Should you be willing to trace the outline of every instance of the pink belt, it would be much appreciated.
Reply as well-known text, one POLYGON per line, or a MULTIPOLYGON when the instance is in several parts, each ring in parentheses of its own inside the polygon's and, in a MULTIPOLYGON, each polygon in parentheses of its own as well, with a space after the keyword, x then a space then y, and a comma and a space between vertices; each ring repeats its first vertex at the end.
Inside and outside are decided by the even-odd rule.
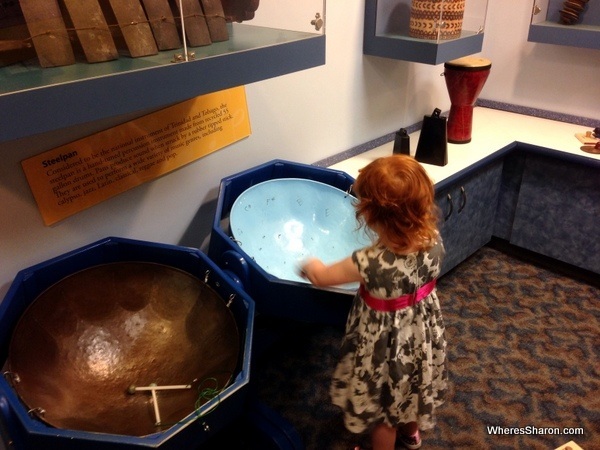
POLYGON ((423 285, 417 289, 415 293, 407 294, 391 299, 382 299, 374 297, 367 291, 363 284, 360 285, 359 292, 361 296, 369 307, 377 311, 388 312, 396 311, 413 305, 419 302, 428 296, 434 289, 436 285, 436 279, 433 280, 423 285))

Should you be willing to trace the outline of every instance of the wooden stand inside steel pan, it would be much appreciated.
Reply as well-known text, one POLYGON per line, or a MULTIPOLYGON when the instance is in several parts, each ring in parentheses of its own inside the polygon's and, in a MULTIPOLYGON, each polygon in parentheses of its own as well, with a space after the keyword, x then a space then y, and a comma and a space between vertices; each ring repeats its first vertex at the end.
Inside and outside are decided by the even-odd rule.
POLYGON ((66 277, 42 293, 29 307, 18 322, 12 337, 5 369, 11 376, 14 389, 28 408, 42 420, 57 428, 136 436, 148 435, 166 429, 185 418, 221 391, 231 380, 236 369, 240 347, 240 339, 235 319, 223 299, 204 282, 188 273, 166 265, 144 262, 118 262, 91 267, 66 277))

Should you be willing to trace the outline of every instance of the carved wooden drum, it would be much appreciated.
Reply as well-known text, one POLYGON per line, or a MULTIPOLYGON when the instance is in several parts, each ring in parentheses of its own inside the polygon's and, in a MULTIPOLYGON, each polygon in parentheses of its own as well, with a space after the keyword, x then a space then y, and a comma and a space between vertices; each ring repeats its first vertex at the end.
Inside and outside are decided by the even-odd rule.
POLYGON ((412 0, 411 4, 409 32, 410 36, 421 39, 447 40, 457 38, 461 35, 465 5, 465 0, 412 0))

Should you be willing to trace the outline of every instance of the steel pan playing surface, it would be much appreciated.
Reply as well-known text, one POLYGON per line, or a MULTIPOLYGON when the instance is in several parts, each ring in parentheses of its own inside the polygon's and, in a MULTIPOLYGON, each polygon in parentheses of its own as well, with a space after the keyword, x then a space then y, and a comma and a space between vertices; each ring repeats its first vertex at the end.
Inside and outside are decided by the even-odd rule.
POLYGON ((236 367, 240 346, 238 329, 232 314, 218 294, 202 281, 188 273, 166 265, 143 262, 117 262, 92 267, 70 275, 44 291, 29 307, 18 322, 9 347, 8 370, 19 377, 14 389, 29 408, 44 409, 41 419, 58 428, 138 436, 164 430, 187 416, 208 399, 196 404, 199 389, 208 388, 223 389, 230 380, 236 367), (151 395, 147 392, 128 393, 132 387, 148 386, 154 383, 159 386, 174 385, 191 385, 190 389, 156 391, 162 426, 156 426, 156 415, 151 395))
MULTIPOLYGON (((260 266, 271 275, 284 280, 306 282, 298 273, 300 263, 308 257, 318 257, 326 263, 331 263, 347 257, 355 250, 369 244, 370 240, 362 229, 357 229, 354 206, 355 198, 347 193, 330 185, 306 179, 282 178, 269 180, 255 185, 243 192, 235 201, 230 211, 230 226, 233 236, 241 247, 260 266)), ((343 286, 354 290, 358 285, 353 284, 343 286)))

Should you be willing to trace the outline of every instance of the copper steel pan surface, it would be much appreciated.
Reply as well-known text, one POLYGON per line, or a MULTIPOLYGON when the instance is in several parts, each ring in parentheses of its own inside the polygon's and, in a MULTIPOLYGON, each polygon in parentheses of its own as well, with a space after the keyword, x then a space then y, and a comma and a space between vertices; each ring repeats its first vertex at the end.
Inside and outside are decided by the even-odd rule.
POLYGON ((29 307, 18 322, 10 344, 7 368, 13 375, 15 390, 27 407, 49 424, 58 428, 136 436, 142 436, 166 429, 189 415, 230 381, 237 364, 240 342, 235 319, 221 297, 204 282, 184 271, 160 264, 141 262, 118 262, 93 267, 70 275, 44 291, 29 307))

